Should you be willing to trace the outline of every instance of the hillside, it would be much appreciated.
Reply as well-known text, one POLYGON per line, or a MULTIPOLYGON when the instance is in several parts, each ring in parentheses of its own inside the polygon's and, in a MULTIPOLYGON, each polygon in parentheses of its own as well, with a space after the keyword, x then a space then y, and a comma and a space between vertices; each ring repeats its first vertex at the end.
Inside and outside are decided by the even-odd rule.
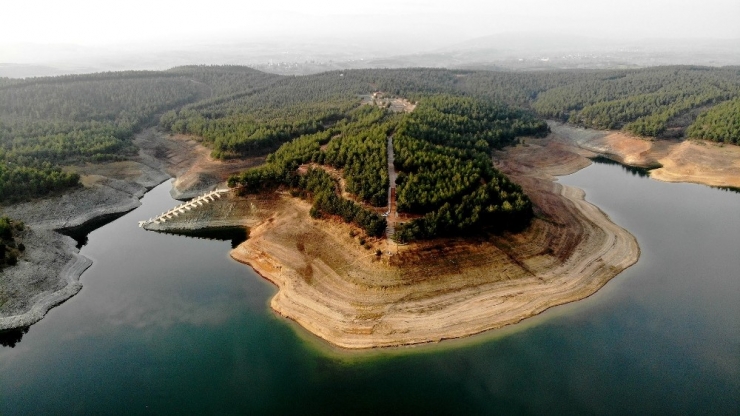
POLYGON ((79 180, 74 171, 63 167, 82 163, 129 159, 137 153, 131 137, 147 126, 158 124, 165 131, 192 135, 211 149, 212 156, 221 159, 263 156, 301 135, 323 132, 355 110, 369 93, 379 91, 416 101, 429 95, 448 94, 488 100, 532 112, 542 118, 553 118, 592 128, 622 129, 637 136, 688 137, 735 143, 740 141, 734 128, 734 103, 740 93, 740 69, 736 67, 713 68, 684 66, 621 70, 574 70, 531 72, 510 72, 428 69, 364 69, 329 72, 301 77, 274 75, 239 66, 186 66, 164 71, 132 71, 0 81, 0 203, 22 200, 78 186, 79 180))
MULTIPOLYGON (((589 163, 582 155, 604 154, 629 164, 631 159, 650 166, 665 165, 655 174, 670 180, 697 180, 694 165, 713 175, 711 184, 723 185, 720 169, 710 166, 734 159, 735 152, 722 152, 726 159, 711 159, 720 151, 685 141, 668 148, 663 141, 639 139, 634 126, 652 126, 673 138, 695 136, 736 143, 732 125, 738 85, 737 68, 668 67, 618 71, 501 72, 433 69, 363 70, 336 71, 301 77, 281 76, 235 66, 191 66, 156 72, 127 72, 0 81, 0 202, 6 215, 31 223, 25 260, 6 272, 25 277, 13 286, 3 310, 10 314, 26 312, 34 295, 44 299, 43 312, 5 321, 7 327, 36 322, 46 310, 80 291, 79 275, 91 263, 76 254, 73 242, 51 230, 84 225, 102 215, 130 211, 145 191, 170 176, 176 177, 173 194, 186 199, 226 181, 237 190, 217 222, 187 216, 154 228, 176 232, 179 222, 192 229, 232 223, 254 227, 249 239, 233 255, 280 285, 307 288, 304 292, 286 291, 273 302, 275 309, 311 328, 312 322, 299 309, 314 302, 318 293, 344 293, 332 298, 346 318, 347 333, 358 330, 353 321, 375 325, 387 315, 405 332, 403 315, 384 314, 388 301, 403 299, 433 322, 450 307, 474 307, 476 296, 492 296, 491 312, 507 304, 511 313, 496 321, 475 314, 473 327, 449 321, 458 337, 516 321, 556 304, 586 297, 638 258, 639 251, 631 236, 614 225, 576 191, 555 186, 549 174, 574 171, 589 163), (625 132, 594 141, 578 141, 584 130, 540 140, 549 130, 542 117, 566 119, 572 124, 624 128, 625 132), (591 265, 598 280, 573 280, 573 291, 558 295, 540 289, 563 283, 571 266, 591 265), (343 309, 358 302, 353 296, 363 297, 368 313, 343 309), (531 289, 511 297, 509 285, 531 285, 531 289), (430 281, 430 265, 445 273, 430 281), (377 296, 385 291, 399 297, 377 296), (501 296, 516 303, 501 303, 501 296)), ((383 345, 421 342, 447 336, 423 325, 413 328, 417 336, 401 340, 389 331, 383 345)))

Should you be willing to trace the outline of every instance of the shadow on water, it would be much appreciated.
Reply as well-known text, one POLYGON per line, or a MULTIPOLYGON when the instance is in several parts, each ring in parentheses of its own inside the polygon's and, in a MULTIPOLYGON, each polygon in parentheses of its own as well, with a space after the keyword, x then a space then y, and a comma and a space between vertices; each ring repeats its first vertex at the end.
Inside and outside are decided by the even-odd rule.
POLYGON ((23 335, 27 333, 30 327, 24 327, 0 332, 0 346, 14 348, 17 344, 21 342, 23 335))
POLYGON ((88 243, 88 235, 95 230, 108 224, 128 213, 130 210, 124 212, 109 214, 94 218, 78 226, 58 229, 57 231, 62 234, 73 238, 77 243, 75 248, 80 249, 88 243))
POLYGON ((713 189, 715 189, 724 191, 728 192, 739 193, 740 195, 740 189, 739 187, 727 186, 712 186, 713 189))
POLYGON ((600 156, 600 155, 589 159, 594 163, 610 165, 617 165, 622 167, 626 172, 630 173, 635 176, 644 177, 649 177, 649 171, 652 169, 631 166, 613 160, 604 156, 600 156))
POLYGON ((214 228, 198 230, 161 231, 157 231, 165 234, 169 234, 194 238, 224 241, 231 241, 231 247, 235 248, 249 237, 249 230, 245 227, 221 227, 219 228, 214 228))

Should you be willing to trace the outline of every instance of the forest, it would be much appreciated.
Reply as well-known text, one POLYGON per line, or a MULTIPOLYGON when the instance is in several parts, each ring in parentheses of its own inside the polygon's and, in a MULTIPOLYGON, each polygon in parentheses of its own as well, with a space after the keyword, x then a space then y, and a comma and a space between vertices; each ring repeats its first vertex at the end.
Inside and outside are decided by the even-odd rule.
POLYGON ((364 106, 348 113, 347 117, 325 131, 304 135, 282 145, 273 153, 268 156, 266 164, 230 178, 229 187, 238 187, 242 193, 258 193, 284 187, 290 189, 292 194, 312 201, 311 215, 316 218, 327 216, 337 216, 346 222, 355 224, 364 230, 368 236, 379 237, 385 232, 386 220, 372 209, 352 200, 346 199, 339 195, 340 187, 337 180, 318 166, 326 165, 342 169, 348 192, 352 193, 360 200, 371 205, 383 205, 387 203, 388 178, 387 174, 386 135, 392 124, 394 117, 380 108, 364 106), (303 173, 299 171, 299 166, 309 164, 303 173))
MULTIPOLYGON (((665 133, 671 121, 693 110, 707 108, 740 96, 740 69, 733 67, 718 68, 677 66, 622 70, 579 70, 536 72, 503 72, 410 68, 336 71, 301 77, 253 76, 232 94, 208 101, 187 106, 179 112, 172 112, 163 117, 161 126, 174 132, 194 134, 201 137, 212 148, 214 157, 237 157, 274 151, 281 143, 304 134, 320 131, 339 119, 356 104, 358 96, 377 90, 414 100, 433 94, 462 95, 490 100, 517 108, 532 110, 540 117, 557 119, 581 126, 604 129, 621 129, 639 136, 659 136, 665 133)), ((715 140, 712 134, 705 139, 715 140)))
POLYGON ((266 164, 231 178, 229 185, 247 193, 256 193, 283 187, 291 189, 292 194, 313 200, 312 216, 336 215, 363 228, 369 236, 381 236, 385 230, 386 221, 373 210, 341 196, 338 182, 319 166, 327 165, 341 170, 348 191, 361 201, 371 206, 387 206, 388 187, 386 142, 389 135, 394 135, 395 167, 401 171, 398 180, 398 211, 424 215, 398 228, 396 236, 401 241, 467 234, 487 230, 517 229, 526 226, 532 214, 531 203, 520 187, 493 168, 490 156, 492 150, 511 144, 518 136, 545 135, 548 131, 547 124, 524 112, 485 100, 444 94, 422 97, 415 111, 409 114, 397 115, 373 106, 362 106, 350 112, 348 116, 323 132, 304 135, 283 145, 268 157, 266 164), (300 165, 310 166, 301 173, 300 165))
POLYGON ((399 211, 424 215, 397 228, 396 239, 402 242, 492 230, 518 229, 527 225, 532 215, 532 204, 521 188, 492 166, 491 151, 512 143, 519 136, 542 136, 548 133, 548 125, 523 112, 479 99, 442 95, 421 100, 417 108, 402 121, 394 137, 395 165, 400 172, 397 182, 397 207, 399 211))
POLYGON ((125 159, 138 153, 130 138, 143 127, 156 121, 156 115, 168 109, 203 96, 203 86, 185 78, 154 72, 117 73, 33 79, 0 87, 0 189, 0 203, 21 200, 76 186, 79 180, 77 175, 63 170, 62 166, 78 163, 125 159))
POLYGON ((707 139, 714 141, 740 145, 740 97, 733 100, 719 104, 698 116, 695 122, 688 128, 687 135, 693 137, 707 139))
MULTIPOLYGON (((681 126, 679 136, 733 143, 740 142, 737 130, 737 100, 740 95, 740 67, 707 67, 681 66, 618 70, 573 70, 530 72, 506 72, 417 68, 346 70, 298 77, 270 74, 239 66, 185 66, 163 71, 129 71, 0 81, 0 204, 28 199, 77 186, 80 178, 63 167, 79 163, 118 160, 132 157, 138 152, 130 139, 143 128, 157 125, 165 131, 192 135, 212 149, 212 156, 223 159, 273 153, 283 144, 307 135, 324 133, 351 117, 364 95, 377 91, 415 101, 434 95, 464 96, 523 110, 543 118, 558 119, 586 127, 620 129, 637 135, 662 137, 675 120, 689 118, 689 124, 681 126)), ((362 200, 380 202, 380 192, 361 180, 350 185, 362 200)), ((329 163, 353 169, 354 159, 348 161, 342 156, 329 163)), ((330 147, 343 156, 340 142, 330 147)), ((486 141, 491 137, 475 138, 486 141)))
POLYGON ((639 136, 659 136, 666 131, 670 120, 693 109, 714 105, 740 96, 740 67, 711 68, 687 66, 683 67, 663 67, 621 71, 591 72, 572 82, 540 92, 532 103, 532 107, 542 117, 559 119, 573 124, 600 129, 621 129, 639 136))

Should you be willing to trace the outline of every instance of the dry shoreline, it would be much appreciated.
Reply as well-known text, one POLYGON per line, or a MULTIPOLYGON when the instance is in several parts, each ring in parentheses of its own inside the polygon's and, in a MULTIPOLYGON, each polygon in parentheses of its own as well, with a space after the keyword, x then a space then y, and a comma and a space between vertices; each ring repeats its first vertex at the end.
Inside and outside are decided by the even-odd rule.
POLYGON ((140 175, 135 182, 99 176, 93 184, 55 197, 3 207, 3 214, 24 221, 27 226, 22 237, 27 250, 16 265, 3 270, 3 285, 0 289, 1 308, 0 313, 0 331, 29 326, 43 318, 49 310, 77 294, 82 288, 80 277, 92 264, 91 260, 79 254, 75 240, 58 232, 61 230, 83 226, 100 218, 113 215, 121 215, 139 206, 139 199, 150 189, 169 178, 165 173, 143 167, 140 175))
POLYGON ((30 326, 43 318, 49 310, 62 303, 75 295, 82 289, 82 285, 79 281, 81 274, 92 265, 92 261, 84 256, 79 255, 74 242, 70 237, 57 238, 58 234, 51 231, 38 231, 28 231, 29 234, 40 234, 29 238, 33 242, 28 246, 27 261, 20 263, 10 276, 30 275, 36 278, 44 274, 50 274, 58 279, 53 278, 49 279, 49 288, 37 294, 24 302, 24 299, 18 299, 26 311, 8 316, 0 317, 0 331, 8 330, 30 326))
POLYGON ((259 159, 230 163, 211 160, 202 146, 190 138, 181 137, 171 138, 151 127, 137 135, 133 142, 141 149, 133 160, 66 167, 81 174, 82 187, 52 197, 0 207, 1 214, 24 221, 27 226, 22 239, 27 249, 17 265, 2 269, 3 282, 0 288, 0 331, 26 327, 42 319, 49 310, 75 295, 81 290, 80 276, 92 264, 90 260, 80 255, 73 239, 57 231, 82 226, 107 216, 124 214, 140 205, 140 199, 149 190, 174 176, 184 175, 188 180, 173 187, 173 194, 182 197, 215 187, 229 174, 255 163, 259 163, 259 159))
POLYGON ((710 186, 740 188, 740 146, 703 141, 686 140, 678 141, 659 139, 645 139, 629 135, 622 132, 585 129, 552 121, 547 122, 553 132, 564 142, 578 148, 587 156, 600 155, 629 166, 650 169, 650 178, 666 182, 684 182, 701 184, 710 186))
MULTIPOLYGON (((404 298, 396 295, 383 316, 362 316, 363 309, 371 310, 373 305, 356 305, 368 292, 351 299, 343 299, 344 304, 338 305, 337 299, 326 299, 326 294, 309 291, 307 295, 300 292, 306 288, 295 270, 289 270, 273 260, 266 252, 241 246, 230 253, 233 258, 252 267, 259 275, 275 284, 281 290, 271 301, 271 307, 282 316, 293 320, 316 335, 337 346, 349 349, 357 349, 411 345, 465 337, 519 322, 555 306, 580 300, 593 294, 612 278, 635 262, 639 256, 639 248, 633 238, 613 224, 613 231, 593 254, 529 278, 495 284, 465 287, 452 294, 443 294, 436 299, 412 300, 403 304, 404 298)), ((574 188, 563 187, 563 195, 578 204, 591 219, 602 220, 607 217, 595 207, 579 200, 584 195, 574 188)), ((370 292, 384 289, 353 285, 352 289, 370 292)))

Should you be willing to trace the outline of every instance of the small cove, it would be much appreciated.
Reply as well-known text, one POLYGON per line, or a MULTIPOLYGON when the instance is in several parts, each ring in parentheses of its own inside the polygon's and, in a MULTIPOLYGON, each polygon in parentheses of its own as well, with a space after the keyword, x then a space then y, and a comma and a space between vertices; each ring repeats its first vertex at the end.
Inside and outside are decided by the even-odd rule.
POLYGON ((734 414, 740 403, 740 258, 737 254, 740 231, 740 195, 699 185, 662 183, 628 173, 618 166, 595 164, 559 181, 585 190, 588 199, 637 237, 642 249, 642 259, 588 299, 552 309, 515 327, 438 345, 362 353, 334 353, 311 336, 273 313, 267 305, 276 288, 227 256, 232 241, 188 238, 144 231, 135 224, 175 205, 166 182, 145 195, 142 206, 90 233, 81 253, 95 262, 82 276, 83 292, 53 310, 11 347, 0 348, 0 414, 96 413, 121 414, 170 413, 303 413, 527 413, 540 414, 689 413, 734 414))

